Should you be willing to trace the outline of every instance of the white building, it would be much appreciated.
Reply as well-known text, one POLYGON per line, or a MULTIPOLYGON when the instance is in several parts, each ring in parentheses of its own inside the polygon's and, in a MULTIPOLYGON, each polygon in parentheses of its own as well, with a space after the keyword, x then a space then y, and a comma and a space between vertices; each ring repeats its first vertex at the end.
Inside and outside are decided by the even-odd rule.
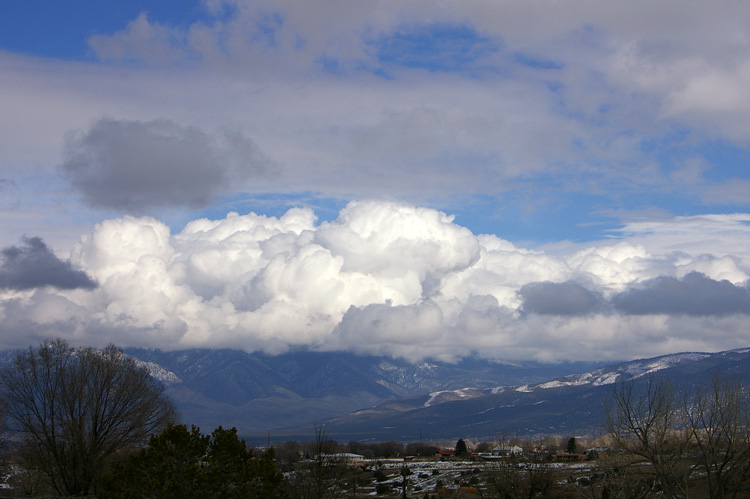
POLYGON ((494 456, 519 456, 523 455, 523 450, 520 446, 514 445, 510 445, 502 444, 492 449, 491 454, 494 456))

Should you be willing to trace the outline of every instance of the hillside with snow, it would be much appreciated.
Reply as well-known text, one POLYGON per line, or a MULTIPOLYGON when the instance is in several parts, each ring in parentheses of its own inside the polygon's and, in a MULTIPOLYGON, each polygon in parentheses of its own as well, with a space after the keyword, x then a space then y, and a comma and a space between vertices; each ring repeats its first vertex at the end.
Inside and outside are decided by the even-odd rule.
POLYGON ((665 379, 678 391, 694 390, 710 381, 712 373, 719 372, 750 386, 750 348, 715 353, 683 353, 614 364, 582 373, 572 374, 537 383, 525 383, 514 386, 503 385, 484 389, 468 388, 446 391, 437 391, 409 399, 391 402, 330 420, 326 424, 329 435, 343 439, 356 439, 360 438, 412 440, 421 437, 425 439, 444 439, 474 437, 494 437, 498 434, 518 436, 600 434, 603 430, 605 406, 618 383, 634 383, 637 388, 652 379, 665 379))

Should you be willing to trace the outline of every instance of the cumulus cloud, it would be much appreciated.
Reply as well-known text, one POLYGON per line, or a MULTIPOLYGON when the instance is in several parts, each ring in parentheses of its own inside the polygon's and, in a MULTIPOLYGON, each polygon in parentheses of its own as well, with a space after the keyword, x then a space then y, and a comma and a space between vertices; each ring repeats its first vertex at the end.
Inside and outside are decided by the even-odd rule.
POLYGON ((66 145, 65 160, 61 167, 89 204, 96 207, 132 210, 137 212, 154 206, 175 206, 204 207, 219 195, 241 186, 245 181, 266 177, 273 169, 251 140, 239 133, 226 132, 213 136, 195 127, 184 127, 165 119, 143 122, 103 118, 94 123, 89 130, 71 136, 66 145))
POLYGON ((661 276, 648 280, 613 297, 612 301, 616 309, 627 314, 639 315, 658 314, 700 316, 740 314, 750 314, 750 290, 745 286, 736 286, 727 280, 717 281, 699 272, 690 272, 680 279, 672 276, 661 276))
MULTIPOLYGON (((330 348, 339 346, 361 353, 373 355, 383 355, 405 358, 411 360, 419 360, 429 356, 451 360, 461 356, 459 351, 445 351, 445 341, 443 337, 447 332, 442 309, 433 302, 428 301, 407 305, 393 305, 389 302, 382 304, 372 304, 362 307, 350 307, 334 330, 330 348)), ((463 348, 463 353, 468 354, 469 350, 463 348)))
MULTIPOLYGON (((62 335, 78 342, 149 346, 170 349, 194 347, 229 347, 278 353, 293 347, 388 355, 414 360, 432 357, 450 361, 473 354, 496 359, 578 360, 621 359, 678 351, 734 348, 748 343, 744 325, 750 310, 746 283, 726 281, 697 272, 705 268, 717 275, 739 275, 748 270, 749 254, 726 255, 721 240, 712 249, 704 239, 705 219, 664 220, 668 240, 682 223, 681 238, 689 241, 690 227, 697 225, 693 238, 704 243, 702 254, 675 253, 653 239, 660 231, 623 240, 605 241, 555 254, 522 248, 493 235, 475 235, 441 211, 394 202, 362 201, 349 203, 334 221, 319 222, 311 208, 293 208, 280 217, 231 213, 221 220, 196 219, 175 234, 157 218, 129 216, 102 221, 72 250, 71 263, 100 285, 85 292, 57 287, 29 288, 22 297, 12 289, 0 294, 0 321, 4 344, 16 346, 29 335, 62 335)), ((733 227, 734 219, 713 218, 712 231, 733 227)), ((14 252, 31 253, 31 242, 14 252)))
POLYGON ((47 246, 40 237, 23 237, 21 246, 12 246, 3 248, 0 252, 2 256, 2 263, 0 267, 0 289, 22 291, 47 286, 65 290, 80 289, 95 289, 97 285, 85 272, 74 268, 70 262, 59 259, 47 246))
POLYGON ((436 292, 437 279, 452 271, 468 268, 480 258, 480 244, 470 230, 453 223, 453 217, 431 209, 396 204, 350 203, 342 212, 336 221, 322 225, 316 234, 318 240, 335 254, 343 257, 344 269, 354 269, 369 274, 386 277, 400 277, 412 275, 419 281, 424 296, 436 292), (377 259, 370 258, 373 253, 378 255, 377 259))

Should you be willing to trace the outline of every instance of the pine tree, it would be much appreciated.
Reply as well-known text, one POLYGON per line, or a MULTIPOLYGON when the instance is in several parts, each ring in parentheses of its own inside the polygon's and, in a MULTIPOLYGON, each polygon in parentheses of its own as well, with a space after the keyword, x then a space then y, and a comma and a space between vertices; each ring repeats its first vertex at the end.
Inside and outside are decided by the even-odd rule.
POLYGON ((459 439, 456 444, 455 448, 455 452, 456 456, 463 456, 467 454, 468 452, 466 444, 463 439, 459 439))
POLYGON ((571 437, 568 441, 567 443, 566 450, 567 453, 577 453, 577 445, 575 437, 571 437))
POLYGON ((148 447, 133 455, 113 469, 112 473, 103 479, 101 492, 97 497, 126 499, 135 498, 199 498, 210 497, 233 498, 289 498, 289 493, 282 489, 283 475, 276 470, 274 450, 270 449, 259 458, 255 458, 252 451, 237 436, 236 429, 226 430, 219 426, 211 435, 202 435, 194 425, 189 431, 185 425, 170 425, 163 433, 151 437, 148 447))

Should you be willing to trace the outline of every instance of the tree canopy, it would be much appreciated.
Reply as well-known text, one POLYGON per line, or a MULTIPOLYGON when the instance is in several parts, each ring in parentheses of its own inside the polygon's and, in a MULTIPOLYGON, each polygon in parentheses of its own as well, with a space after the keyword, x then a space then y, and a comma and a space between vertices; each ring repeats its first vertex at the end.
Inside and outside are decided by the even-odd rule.
POLYGON ((270 449, 259 458, 255 458, 253 453, 237 435, 236 428, 226 430, 219 426, 211 435, 202 435, 198 427, 192 426, 190 430, 184 425, 169 425, 161 434, 152 436, 147 447, 115 466, 110 474, 104 478, 98 497, 127 499, 134 498, 179 498, 183 499, 215 497, 226 498, 288 498, 288 493, 282 488, 283 476, 277 471, 274 450, 270 449))
POLYGON ((21 454, 25 468, 39 470, 58 494, 69 496, 85 496, 96 493, 99 478, 119 451, 145 441, 152 432, 160 430, 176 418, 176 410, 164 393, 164 387, 143 368, 111 344, 102 350, 70 347, 64 340, 58 340, 41 343, 38 348, 18 351, 11 364, 0 370, 0 383, 9 421, 20 434, 22 443, 21 454))

